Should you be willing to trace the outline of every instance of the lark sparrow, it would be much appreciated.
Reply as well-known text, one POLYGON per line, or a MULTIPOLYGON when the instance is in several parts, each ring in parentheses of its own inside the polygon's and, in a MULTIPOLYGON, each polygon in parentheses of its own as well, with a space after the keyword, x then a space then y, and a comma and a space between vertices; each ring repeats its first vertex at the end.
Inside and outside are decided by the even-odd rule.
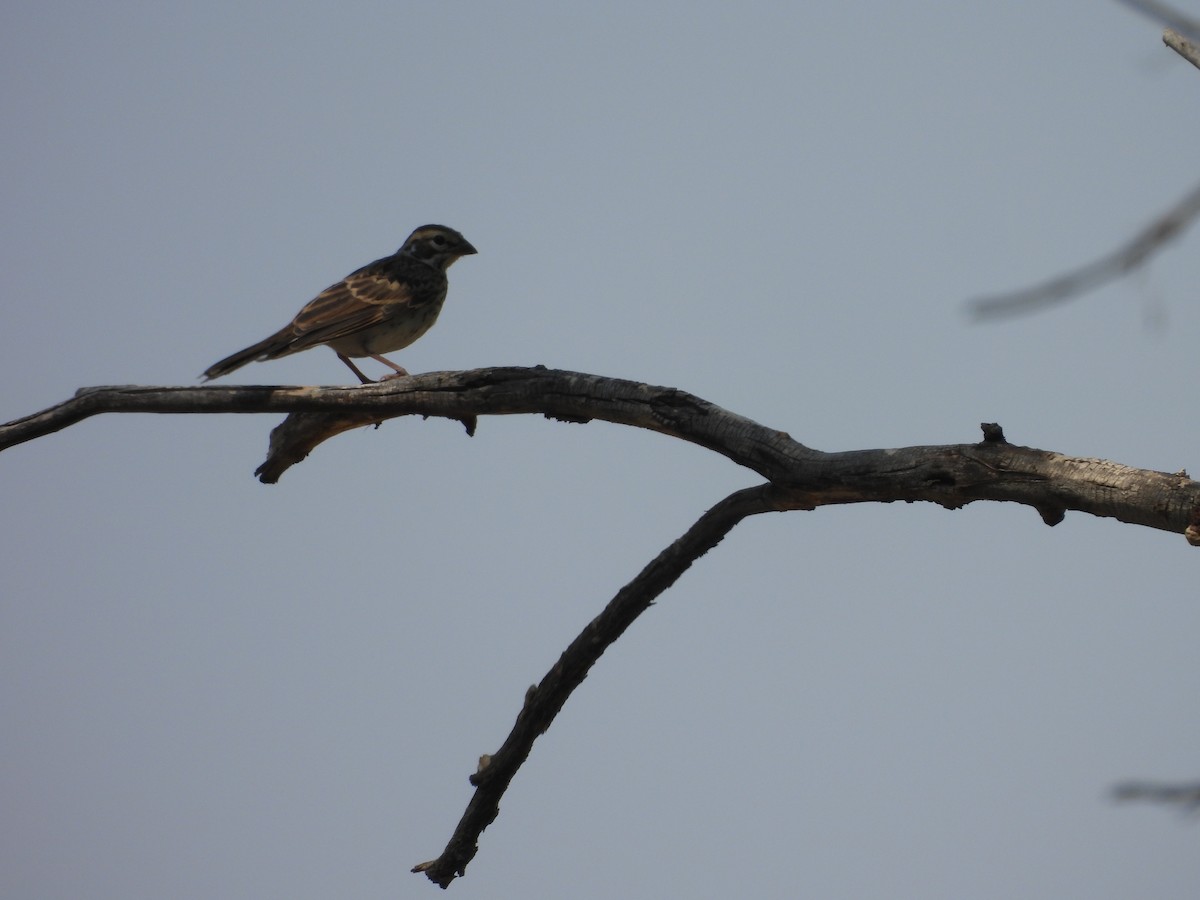
POLYGON ((274 359, 322 344, 329 346, 364 384, 371 382, 352 361, 350 357, 369 357, 395 370, 388 378, 409 374, 406 370, 382 356, 411 345, 434 325, 448 292, 447 270, 458 258, 478 252, 459 232, 445 226, 427 225, 416 229, 394 255, 373 261, 322 292, 301 309, 290 324, 269 337, 210 366, 202 375, 207 380, 223 376, 250 362, 274 359))

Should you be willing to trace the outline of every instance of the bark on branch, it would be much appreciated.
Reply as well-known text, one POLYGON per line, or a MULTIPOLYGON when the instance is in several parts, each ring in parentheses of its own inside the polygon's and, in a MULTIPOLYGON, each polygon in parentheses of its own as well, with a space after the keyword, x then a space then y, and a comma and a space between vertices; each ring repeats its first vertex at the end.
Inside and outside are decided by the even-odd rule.
POLYGON ((469 780, 477 789, 441 856, 412 868, 443 888, 465 873, 465 868, 477 852, 479 835, 499 814, 499 800, 530 752, 534 741, 548 729, 574 689, 580 685, 595 662, 628 627, 703 554, 717 545, 738 522, 753 514, 787 508, 786 492, 765 485, 736 492, 705 513, 684 535, 665 549, 610 601, 602 613, 584 628, 540 682, 530 687, 512 730, 498 752, 481 757, 479 767, 469 780))
POLYGON ((859 502, 928 501, 953 510, 978 500, 1017 502, 1035 508, 1048 525, 1058 524, 1069 509, 1185 535, 1191 544, 1200 544, 1200 485, 1182 472, 1170 474, 1008 444, 999 425, 984 423, 982 442, 826 453, 809 448, 781 431, 764 426, 681 390, 536 366, 433 373, 355 387, 287 387, 255 386, 153 387, 121 386, 84 388, 68 401, 0 427, 0 449, 50 434, 91 416, 106 413, 289 413, 273 432, 268 457, 256 472, 264 482, 273 482, 320 443, 344 431, 407 415, 438 416, 463 421, 472 433, 476 416, 534 414, 573 423, 600 420, 642 428, 704 446, 757 473, 767 484, 734 493, 716 505, 624 587, 571 644, 538 685, 530 688, 512 731, 499 750, 483 757, 471 780, 477 789, 441 856, 413 868, 444 888, 461 875, 475 854, 480 833, 498 816, 499 800, 533 746, 602 654, 693 562, 717 544, 742 518, 759 513, 859 502))
POLYGON ((1018 502, 1033 507, 1052 525, 1070 509, 1177 533, 1199 527, 1200 485, 1182 472, 1170 474, 1009 444, 994 431, 981 443, 825 452, 806 447, 782 431, 767 427, 679 389, 562 370, 511 367, 432 373, 363 386, 341 387, 232 386, 176 387, 109 386, 80 389, 72 399, 0 427, 0 450, 52 433, 91 416, 106 413, 291 413, 272 435, 269 455, 257 472, 263 481, 273 482, 321 442, 346 430, 408 415, 435 416, 468 421, 474 416, 532 414, 578 424, 596 419, 650 430, 711 449, 789 492, 791 508, 862 502, 928 501, 952 510, 978 500, 1018 502))

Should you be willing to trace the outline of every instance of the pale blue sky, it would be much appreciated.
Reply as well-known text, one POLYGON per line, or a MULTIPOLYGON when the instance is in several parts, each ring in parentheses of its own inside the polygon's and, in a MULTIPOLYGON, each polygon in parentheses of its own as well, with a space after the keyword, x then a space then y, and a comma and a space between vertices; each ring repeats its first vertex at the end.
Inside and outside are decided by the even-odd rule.
MULTIPOLYGON (((542 364, 677 386, 827 450, 977 441, 979 421, 1000 421, 1013 442, 1167 471, 1199 469, 1194 369, 1199 321, 1195 232, 1139 274, 1042 316, 984 327, 967 322, 964 299, 1030 283, 1111 248, 1195 183, 1199 73, 1161 46, 1156 25, 1112 2, 748 4, 351 3, 10 3, 1 18, 0 271, 6 314, 0 334, 0 419, 17 418, 94 384, 193 384, 205 366, 280 327, 316 292, 432 220, 459 228, 481 251, 452 269, 450 299, 435 330, 395 358, 413 371, 542 364)), ((505 737, 526 690, 613 593, 715 501, 756 478, 701 449, 612 425, 568 426, 534 417, 485 419, 470 441, 456 422, 403 420, 334 440, 270 488, 253 479, 275 417, 108 417, 92 420, 0 456, 4 540, 0 545, 0 896, 19 898, 437 897, 408 867, 438 854, 469 797, 468 774, 505 737)), ((935 898, 1194 897, 1200 880, 1197 825, 1164 809, 1113 805, 1105 792, 1124 777, 1188 780, 1200 776, 1197 554, 1180 537, 1072 514, 1051 530, 1030 509, 978 504, 955 513, 921 505, 855 506, 748 521, 699 564, 602 659, 517 778, 455 897, 935 898)), ((334 354, 322 349, 239 371, 229 383, 349 383, 334 354)))

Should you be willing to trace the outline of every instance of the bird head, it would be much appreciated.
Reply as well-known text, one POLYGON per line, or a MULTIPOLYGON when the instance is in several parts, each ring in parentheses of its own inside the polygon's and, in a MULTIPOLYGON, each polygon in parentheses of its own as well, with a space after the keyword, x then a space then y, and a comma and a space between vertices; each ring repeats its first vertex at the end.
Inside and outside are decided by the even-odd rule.
POLYGON ((425 225, 414 230, 397 253, 417 259, 444 270, 460 257, 477 253, 476 249, 457 231, 448 227, 439 225, 425 225))

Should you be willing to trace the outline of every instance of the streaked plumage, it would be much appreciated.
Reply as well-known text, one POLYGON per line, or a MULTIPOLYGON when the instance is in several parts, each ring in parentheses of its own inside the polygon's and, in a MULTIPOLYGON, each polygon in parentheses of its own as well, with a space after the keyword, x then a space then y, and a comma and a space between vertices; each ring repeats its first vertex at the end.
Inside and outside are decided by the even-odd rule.
POLYGON ((250 362, 274 359, 322 344, 330 346, 363 383, 371 382, 349 358, 370 357, 392 368, 398 376, 409 373, 381 355, 409 346, 434 325, 446 297, 448 285, 446 270, 458 258, 478 252, 459 232, 441 225, 426 225, 415 230, 394 255, 373 261, 328 288, 303 307, 290 324, 269 337, 212 365, 203 375, 206 380, 223 376, 250 362))

